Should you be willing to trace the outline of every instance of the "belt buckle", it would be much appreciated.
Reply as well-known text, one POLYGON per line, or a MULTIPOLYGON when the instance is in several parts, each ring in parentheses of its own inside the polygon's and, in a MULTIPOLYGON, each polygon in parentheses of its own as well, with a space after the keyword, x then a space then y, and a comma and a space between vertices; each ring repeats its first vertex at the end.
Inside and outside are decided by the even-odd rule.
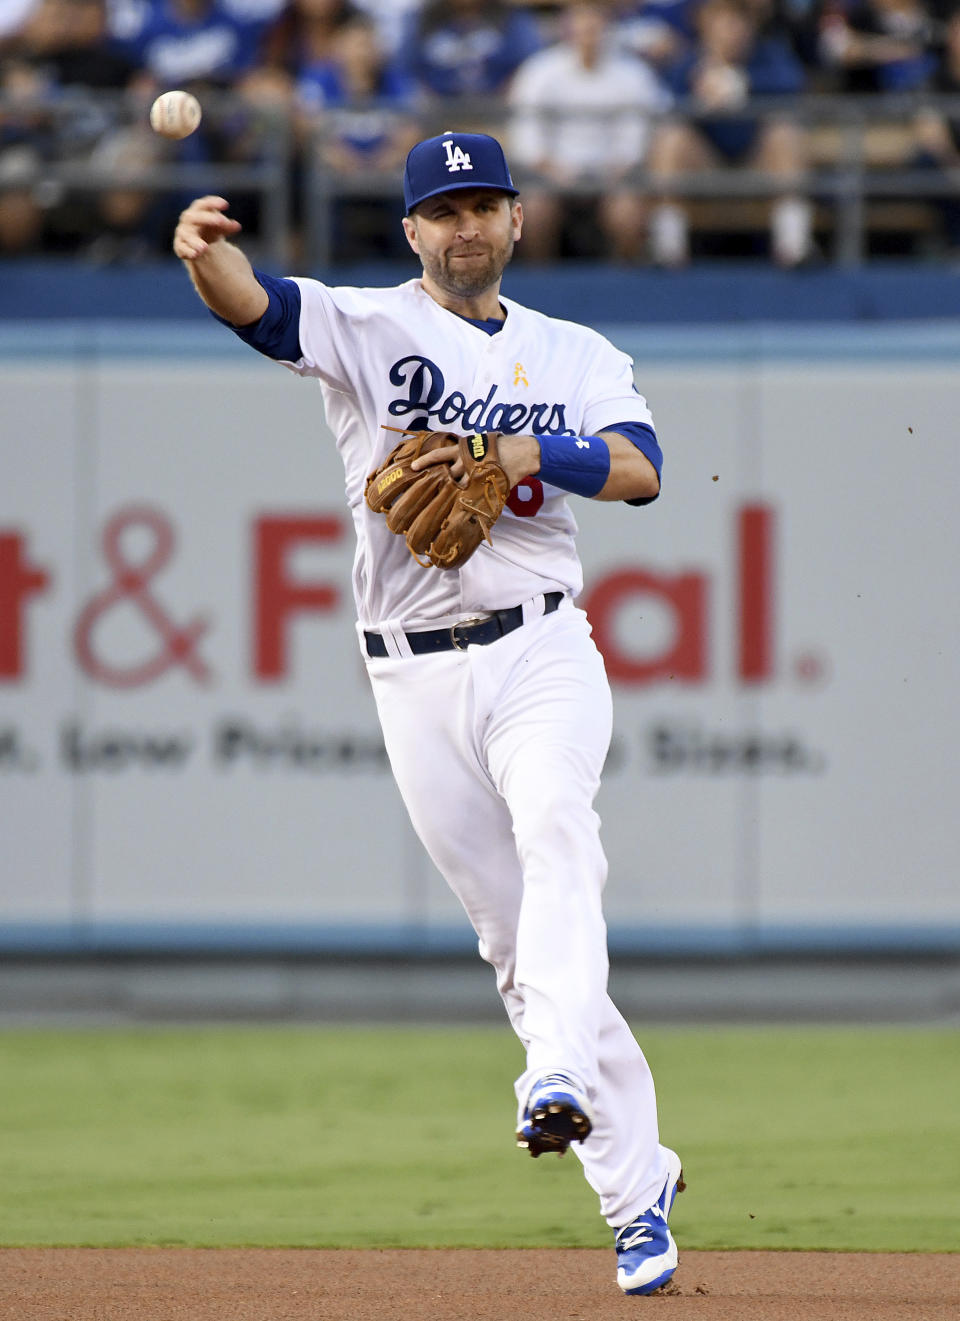
POLYGON ((487 615, 482 615, 459 621, 449 629, 453 649, 462 652, 466 650, 469 645, 469 640, 466 640, 461 646, 457 636, 457 630, 470 627, 484 622, 490 617, 487 615))

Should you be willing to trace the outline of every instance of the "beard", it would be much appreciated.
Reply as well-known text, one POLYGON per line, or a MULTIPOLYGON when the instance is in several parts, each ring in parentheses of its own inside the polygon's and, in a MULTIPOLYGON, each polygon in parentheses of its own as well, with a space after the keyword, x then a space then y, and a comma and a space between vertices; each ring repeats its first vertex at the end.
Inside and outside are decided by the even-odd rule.
POLYGON ((502 245, 490 248, 484 255, 483 259, 477 257, 468 262, 450 253, 421 253, 421 260, 427 274, 435 284, 449 294, 463 298, 475 297, 498 283, 513 254, 514 241, 511 235, 502 245))

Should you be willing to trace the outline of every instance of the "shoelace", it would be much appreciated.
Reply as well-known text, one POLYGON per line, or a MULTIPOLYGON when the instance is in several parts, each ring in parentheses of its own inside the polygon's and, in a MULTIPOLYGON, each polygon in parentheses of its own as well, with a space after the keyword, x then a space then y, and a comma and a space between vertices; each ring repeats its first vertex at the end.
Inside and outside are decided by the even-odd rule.
POLYGON ((629 1227, 633 1231, 628 1236, 625 1232, 617 1239, 616 1246, 618 1251, 625 1251, 645 1243, 653 1241, 652 1227, 644 1222, 635 1228, 629 1227))

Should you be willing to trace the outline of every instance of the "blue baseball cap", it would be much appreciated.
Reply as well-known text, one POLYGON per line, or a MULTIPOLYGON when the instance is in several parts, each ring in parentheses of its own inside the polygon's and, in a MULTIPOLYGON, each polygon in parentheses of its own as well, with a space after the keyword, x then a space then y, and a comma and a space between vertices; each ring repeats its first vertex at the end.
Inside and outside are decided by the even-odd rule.
POLYGON ((404 199, 407 214, 424 200, 443 193, 476 188, 491 188, 516 196, 519 190, 514 186, 500 142, 487 134, 448 132, 419 142, 411 149, 406 160, 403 179, 404 199))

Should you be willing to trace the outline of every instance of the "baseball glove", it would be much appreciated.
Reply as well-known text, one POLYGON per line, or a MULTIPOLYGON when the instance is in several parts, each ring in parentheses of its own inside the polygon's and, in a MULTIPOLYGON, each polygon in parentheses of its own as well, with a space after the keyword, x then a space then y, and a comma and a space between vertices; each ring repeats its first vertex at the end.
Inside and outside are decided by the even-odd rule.
POLYGON ((507 501, 511 485, 499 461, 497 441, 499 433, 463 435, 425 431, 406 431, 388 457, 367 479, 365 490, 366 503, 375 512, 384 514, 390 531, 404 536, 414 558, 422 565, 451 569, 462 566, 485 540, 507 501), (456 445, 465 471, 459 480, 452 475, 452 464, 440 462, 414 472, 410 466, 417 457, 437 448, 456 445))

